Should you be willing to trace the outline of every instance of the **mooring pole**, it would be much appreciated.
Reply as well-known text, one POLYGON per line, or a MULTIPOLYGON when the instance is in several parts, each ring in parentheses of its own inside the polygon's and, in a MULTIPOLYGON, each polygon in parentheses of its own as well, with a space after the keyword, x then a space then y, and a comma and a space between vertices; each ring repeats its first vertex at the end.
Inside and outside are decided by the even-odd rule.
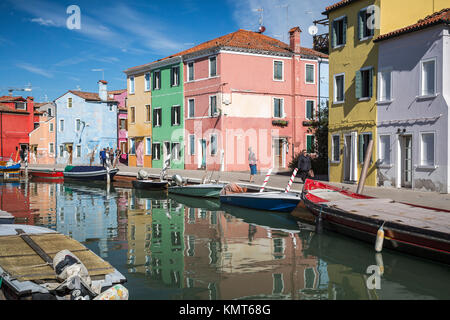
POLYGON ((368 147, 366 151, 363 167, 361 174, 361 177, 358 183, 358 186, 356 192, 357 194, 361 194, 363 190, 365 182, 370 161, 372 154, 373 143, 373 139, 372 138, 369 142, 368 147))

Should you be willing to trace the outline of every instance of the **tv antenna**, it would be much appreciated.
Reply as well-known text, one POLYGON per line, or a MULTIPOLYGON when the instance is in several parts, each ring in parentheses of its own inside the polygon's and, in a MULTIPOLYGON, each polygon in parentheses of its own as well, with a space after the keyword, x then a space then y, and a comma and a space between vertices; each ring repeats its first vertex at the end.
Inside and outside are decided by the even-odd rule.
POLYGON ((256 11, 260 13, 259 24, 258 33, 263 33, 266 29, 263 25, 263 15, 264 9, 262 8, 256 8, 258 9, 253 9, 253 11, 256 11))
POLYGON ((102 72, 102 79, 100 80, 105 80, 104 77, 104 69, 91 69, 91 71, 100 72, 102 72))

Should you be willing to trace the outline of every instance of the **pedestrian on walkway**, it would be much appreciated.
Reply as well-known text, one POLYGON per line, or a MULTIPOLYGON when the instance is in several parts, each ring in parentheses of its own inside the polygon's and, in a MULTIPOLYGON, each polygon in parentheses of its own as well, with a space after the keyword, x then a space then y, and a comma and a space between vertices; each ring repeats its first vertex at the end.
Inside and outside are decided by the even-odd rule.
POLYGON ((257 161, 255 153, 253 152, 252 147, 250 147, 248 148, 249 154, 249 159, 248 157, 250 169, 250 178, 249 183, 253 182, 253 176, 256 175, 257 171, 257 161))
POLYGON ((313 175, 312 173, 311 160, 310 156, 307 154, 307 150, 303 148, 301 155, 299 156, 298 163, 298 168, 300 177, 304 183, 306 179, 312 177, 313 175))
POLYGON ((104 147, 103 150, 100 151, 100 160, 103 167, 105 167, 106 161, 106 150, 104 147))

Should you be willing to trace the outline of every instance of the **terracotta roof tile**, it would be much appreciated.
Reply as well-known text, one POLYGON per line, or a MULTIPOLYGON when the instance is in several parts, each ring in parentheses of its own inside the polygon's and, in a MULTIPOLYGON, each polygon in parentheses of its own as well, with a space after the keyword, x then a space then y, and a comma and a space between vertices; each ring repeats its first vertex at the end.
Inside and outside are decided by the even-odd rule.
POLYGON ((7 102, 12 101, 26 101, 26 99, 20 96, 1 96, 0 99, 0 101, 6 101, 4 102, 9 101, 7 102))
MULTIPOLYGON (((102 101, 99 96, 98 93, 88 92, 78 91, 70 90, 68 91, 86 100, 91 101, 102 101)), ((117 101, 108 97, 107 101, 114 102, 116 102, 117 101)))
MULTIPOLYGON (((130 68, 124 71, 127 72, 147 66, 149 66, 153 63, 169 59, 174 57, 181 56, 209 49, 224 47, 240 48, 244 49, 268 52, 274 52, 278 53, 291 54, 292 52, 289 45, 276 39, 257 32, 240 29, 239 30, 205 42, 191 48, 169 56, 158 60, 154 62, 130 68)), ((300 52, 304 54, 328 58, 328 55, 322 53, 311 49, 302 47, 300 52)), ((295 31, 295 28, 290 29, 295 31)))
POLYGON ((385 34, 381 35, 374 39, 374 42, 385 40, 394 37, 419 30, 438 24, 442 23, 446 24, 450 24, 450 8, 446 8, 438 12, 436 12, 420 20, 416 23, 396 30, 385 34))
POLYGON ((5 104, 1 103, 0 104, 0 112, 18 113, 24 114, 23 113, 29 114, 28 113, 26 110, 17 110, 12 108, 5 104))
POLYGON ((325 14, 326 14, 332 11, 349 4, 358 0, 343 0, 336 3, 326 7, 324 12, 322 13, 325 14))
POLYGON ((128 89, 118 89, 120 90, 116 90, 108 91, 108 94, 120 94, 126 91, 128 89))

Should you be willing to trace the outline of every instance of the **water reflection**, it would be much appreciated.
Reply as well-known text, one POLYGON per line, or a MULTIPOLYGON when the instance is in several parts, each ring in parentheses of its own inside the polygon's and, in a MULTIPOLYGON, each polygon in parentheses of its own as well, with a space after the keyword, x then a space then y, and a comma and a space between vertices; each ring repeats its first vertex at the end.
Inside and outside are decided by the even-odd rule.
POLYGON ((31 183, 0 183, 0 208, 16 215, 17 222, 45 226, 66 234, 85 244, 92 250, 108 261, 127 277, 131 299, 434 299, 450 299, 450 291, 447 286, 450 276, 447 266, 419 259, 385 250, 382 255, 384 270, 381 280, 381 290, 370 289, 366 286, 369 275, 366 271, 368 266, 377 264, 372 245, 346 238, 332 233, 316 234, 309 228, 299 228, 295 220, 288 214, 271 213, 220 205, 219 200, 210 199, 206 200, 172 195, 162 192, 153 192, 122 188, 106 189, 103 185, 64 183, 31 183))

